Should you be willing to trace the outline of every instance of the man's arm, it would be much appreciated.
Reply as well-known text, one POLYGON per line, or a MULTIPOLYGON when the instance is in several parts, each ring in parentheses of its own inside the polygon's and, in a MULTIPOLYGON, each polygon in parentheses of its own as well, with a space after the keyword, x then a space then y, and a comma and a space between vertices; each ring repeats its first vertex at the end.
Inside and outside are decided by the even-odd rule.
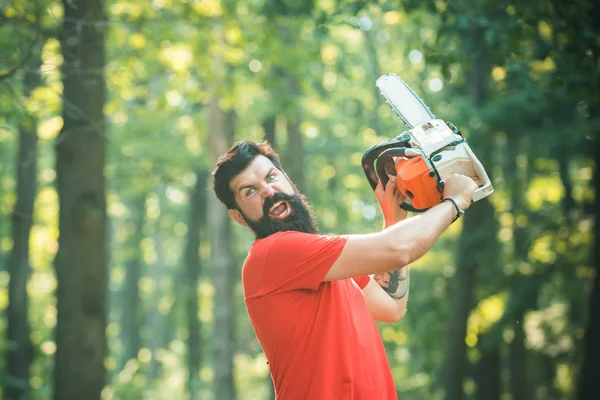
POLYGON ((402 299, 396 300, 389 296, 379 284, 372 278, 371 279, 368 284, 362 289, 368 309, 374 320, 381 322, 385 322, 392 323, 401 320, 405 315, 407 310, 408 290, 402 299))
POLYGON ((424 213, 405 220, 377 233, 361 235, 350 235, 340 255, 325 276, 324 281, 343 279, 360 276, 390 272, 407 265, 418 259, 428 251, 443 232, 452 222, 456 214, 454 206, 449 202, 445 202, 430 209, 424 213))
MULTIPOLYGON (((450 202, 443 202, 421 214, 397 223, 378 233, 359 235, 351 235, 338 258, 325 276, 324 281, 344 279, 353 277, 390 272, 414 262, 427 252, 450 224, 454 221, 456 214, 455 206, 450 202)), ((469 177, 458 175, 454 175, 445 182, 444 197, 451 197, 457 202, 461 210, 467 209, 471 202, 473 192, 477 189, 476 183, 469 177)))
MULTIPOLYGON (((407 265, 396 270, 373 275, 371 282, 375 282, 365 287, 363 291, 367 305, 371 314, 375 320, 383 322, 396 322, 403 318, 406 313, 409 289, 409 266, 407 265)), ((384 188, 381 181, 375 191, 375 195, 378 201, 383 217, 384 223, 383 230, 391 226, 406 219, 408 213, 399 206, 405 201, 404 196, 396 188, 395 177, 392 177, 384 188)))

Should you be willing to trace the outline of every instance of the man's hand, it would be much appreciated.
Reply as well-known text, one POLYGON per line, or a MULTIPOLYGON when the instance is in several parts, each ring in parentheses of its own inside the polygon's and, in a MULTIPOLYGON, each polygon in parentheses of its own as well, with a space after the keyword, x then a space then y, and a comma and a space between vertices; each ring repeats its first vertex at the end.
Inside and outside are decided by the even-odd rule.
POLYGON ((446 198, 453 198, 457 203, 460 210, 464 210, 468 209, 472 202, 473 193, 478 189, 478 184, 471 178, 463 175, 453 174, 445 182, 443 197, 446 198))
POLYGON ((381 181, 378 184, 375 191, 375 195, 379 204, 384 220, 384 229, 397 223, 403 220, 407 217, 407 211, 401 208, 400 205, 404 202, 405 198, 401 192, 396 188, 396 177, 391 175, 388 182, 384 187, 381 181))

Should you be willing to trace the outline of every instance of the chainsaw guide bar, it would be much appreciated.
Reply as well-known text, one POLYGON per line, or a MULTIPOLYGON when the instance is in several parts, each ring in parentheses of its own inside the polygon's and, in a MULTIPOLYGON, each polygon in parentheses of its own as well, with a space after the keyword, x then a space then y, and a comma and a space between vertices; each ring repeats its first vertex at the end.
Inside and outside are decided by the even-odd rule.
POLYGON ((425 103, 408 84, 403 81, 400 77, 391 73, 382 76, 376 81, 376 85, 385 99, 392 109, 400 118, 410 130, 411 129, 436 118, 430 109, 425 103))

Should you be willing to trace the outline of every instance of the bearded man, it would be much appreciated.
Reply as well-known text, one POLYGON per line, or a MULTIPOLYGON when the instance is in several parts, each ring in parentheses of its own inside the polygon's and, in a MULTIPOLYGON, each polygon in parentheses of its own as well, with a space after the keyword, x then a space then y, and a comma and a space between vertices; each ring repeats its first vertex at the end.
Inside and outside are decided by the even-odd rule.
POLYGON ((469 207, 478 184, 466 176, 454 175, 446 181, 442 202, 419 215, 409 218, 400 206, 405 199, 397 192, 393 176, 384 188, 380 182, 375 192, 384 220, 384 231, 357 235, 323 235, 318 233, 317 224, 305 197, 291 181, 282 168, 279 158, 267 142, 240 141, 219 158, 213 171, 213 188, 220 201, 228 208, 231 219, 251 229, 256 236, 242 268, 242 280, 246 308, 254 330, 268 361, 277 399, 286 400, 328 399, 377 400, 398 399, 384 347, 375 322, 397 322, 406 314, 408 294, 408 265, 425 254, 449 225, 469 207))

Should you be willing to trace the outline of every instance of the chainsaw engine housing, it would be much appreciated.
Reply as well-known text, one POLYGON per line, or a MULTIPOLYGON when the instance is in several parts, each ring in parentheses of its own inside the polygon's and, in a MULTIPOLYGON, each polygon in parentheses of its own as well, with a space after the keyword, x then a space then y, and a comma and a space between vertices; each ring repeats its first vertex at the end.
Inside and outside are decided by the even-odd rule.
POLYGON ((493 188, 485 170, 470 148, 466 140, 455 126, 440 119, 432 119, 405 132, 394 139, 383 142, 367 150, 363 155, 362 164, 365 174, 374 190, 379 180, 386 185, 390 175, 397 175, 396 185, 407 200, 400 206, 408 211, 422 212, 442 201, 444 181, 454 173, 465 175, 478 180, 482 183, 473 196, 473 202, 485 197, 493 192, 493 188))

